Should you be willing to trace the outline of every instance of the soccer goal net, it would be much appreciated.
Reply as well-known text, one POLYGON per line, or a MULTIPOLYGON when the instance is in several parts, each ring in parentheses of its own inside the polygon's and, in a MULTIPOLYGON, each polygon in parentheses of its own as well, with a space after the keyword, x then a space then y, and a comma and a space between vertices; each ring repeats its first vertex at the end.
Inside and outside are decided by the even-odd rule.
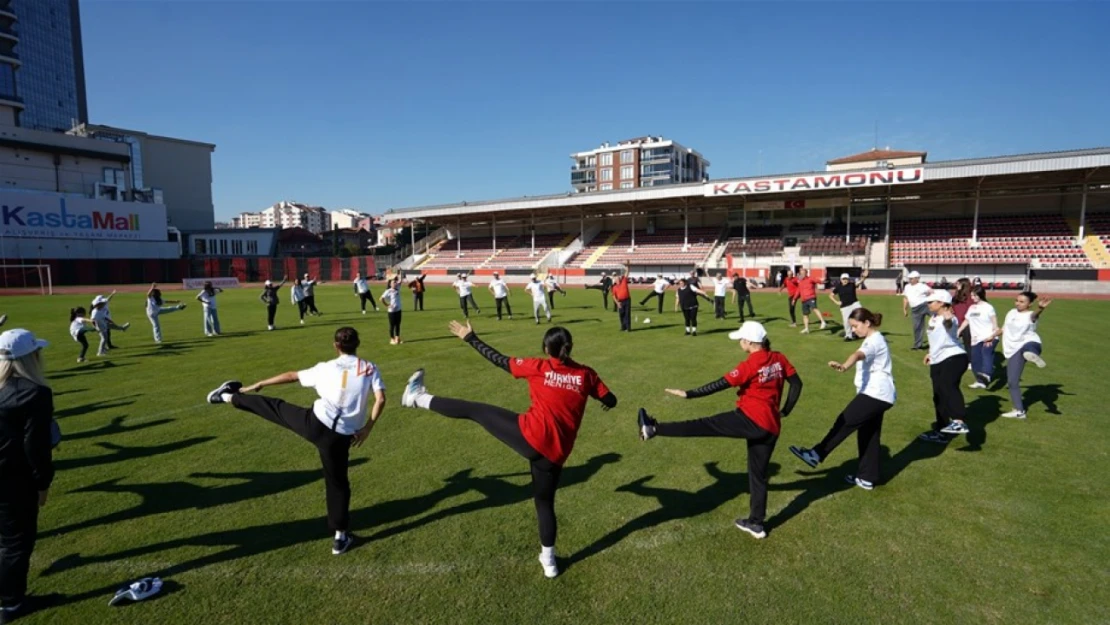
POLYGON ((44 295, 53 295, 51 268, 48 264, 0 264, 0 284, 4 288, 37 289, 44 295))

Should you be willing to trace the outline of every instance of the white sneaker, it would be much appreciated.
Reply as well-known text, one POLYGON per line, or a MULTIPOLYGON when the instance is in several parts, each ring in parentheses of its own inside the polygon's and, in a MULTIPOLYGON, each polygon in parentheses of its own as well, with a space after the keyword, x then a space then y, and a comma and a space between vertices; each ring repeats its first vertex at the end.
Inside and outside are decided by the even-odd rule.
POLYGON ((822 322, 820 326, 820 329, 823 330, 827 327, 825 322, 822 322))
POLYGON ((1046 362, 1038 355, 1032 352, 1024 352, 1023 357, 1026 361, 1035 364, 1039 368, 1046 368, 1046 362))
POLYGON ((424 383, 424 369, 419 369, 410 376, 403 392, 402 399, 402 406, 409 408, 413 408, 418 407, 416 403, 417 398, 427 393, 424 383))
POLYGON ((978 381, 968 385, 969 390, 970 389, 987 389, 986 385, 981 382, 978 381))
POLYGON ((300 321, 301 326, 302 325, 304 325, 304 321, 302 318, 300 321))
MULTIPOLYGON (((129 328, 131 324, 129 323, 131 322, 123 323, 120 327, 121 331, 122 331, 126 332, 129 328)), ((1039 366, 1043 366, 1043 363, 1042 365, 1039 366)))
POLYGON ((549 579, 557 577, 559 573, 559 570, 554 556, 548 559, 544 557, 542 553, 540 554, 539 560, 543 569, 544 576, 549 579))
POLYGON ((808 328, 800 331, 800 334, 809 334, 809 330, 808 328))
POLYGON ((1001 414, 1000 416, 1005 418, 1020 419, 1025 419, 1026 415, 1025 411, 1012 410, 1001 414))
POLYGON ((363 310, 360 312, 364 315, 367 313, 365 312, 367 311, 363 310))
POLYGON ((268 326, 268 331, 272 331, 275 330, 275 326, 271 325, 268 326))

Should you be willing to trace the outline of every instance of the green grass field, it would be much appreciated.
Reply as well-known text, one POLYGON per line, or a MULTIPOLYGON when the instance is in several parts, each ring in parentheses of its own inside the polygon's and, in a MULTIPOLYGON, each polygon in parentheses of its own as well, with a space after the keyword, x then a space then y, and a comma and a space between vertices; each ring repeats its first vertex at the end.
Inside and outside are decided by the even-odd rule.
MULTIPOLYGON (((222 338, 203 337, 199 304, 162 319, 166 344, 154 346, 139 293, 120 294, 111 303, 115 319, 134 323, 110 358, 76 364, 77 345, 68 337, 67 308, 90 301, 90 295, 4 298, 9 327, 26 327, 53 342, 46 355, 64 441, 55 454, 57 477, 42 515, 30 582, 34 592, 65 594, 65 604, 20 622, 33 623, 715 623, 1110 623, 1110 471, 1106 449, 1110 427, 1099 405, 1106 400, 1107 302, 1057 301, 1041 323, 1048 369, 1026 368, 1027 422, 998 419, 1010 404, 1005 390, 965 391, 972 433, 943 448, 914 440, 932 421, 931 388, 919 352, 909 352, 909 326, 895 297, 862 293, 864 304, 885 314, 900 399, 885 423, 883 481, 872 493, 846 486, 842 477, 855 469, 855 440, 850 439, 816 471, 791 456, 787 446, 816 444, 854 393, 851 374, 838 374, 824 365, 852 349, 831 332, 802 336, 788 326, 784 297, 759 293, 754 302, 777 348, 794 361, 806 385, 797 409, 785 422, 773 462, 767 540, 757 541, 732 526, 748 507, 745 445, 742 441, 699 439, 638 441, 634 415, 641 404, 665 420, 702 416, 730 409, 732 393, 692 401, 664 395, 663 388, 700 386, 730 370, 742 354, 725 336, 737 321, 718 321, 703 307, 699 337, 684 337, 680 314, 635 308, 635 332, 621 335, 615 314, 601 309, 599 292, 577 289, 556 301, 555 321, 574 332, 576 359, 595 368, 621 401, 612 412, 591 404, 557 498, 561 577, 543 578, 526 463, 476 425, 399 406, 404 382, 413 369, 425 367, 430 392, 524 410, 528 390, 449 334, 446 322, 459 316, 455 296, 444 287, 430 290, 423 314, 405 296, 404 346, 389 346, 385 313, 361 315, 348 285, 320 287, 317 298, 325 315, 298 327, 284 291, 276 332, 265 332, 265 312, 253 287, 221 295, 222 338), (330 335, 346 323, 363 333, 362 355, 378 364, 388 386, 389 406, 367 444, 352 454, 353 528, 363 541, 342 557, 331 556, 318 459, 310 444, 254 416, 204 402, 206 392, 229 377, 248 382, 331 358, 330 335), (149 602, 111 609, 106 603, 117 585, 149 574, 165 577, 169 593, 149 602)), ((508 355, 539 355, 543 327, 532 324, 528 297, 515 288, 516 321, 495 321, 488 292, 476 294, 484 309, 472 320, 479 335, 508 355)), ((266 392, 306 406, 316 397, 311 390, 287 385, 266 392)), ((1002 316, 1011 306, 1009 298, 994 302, 1002 316)))

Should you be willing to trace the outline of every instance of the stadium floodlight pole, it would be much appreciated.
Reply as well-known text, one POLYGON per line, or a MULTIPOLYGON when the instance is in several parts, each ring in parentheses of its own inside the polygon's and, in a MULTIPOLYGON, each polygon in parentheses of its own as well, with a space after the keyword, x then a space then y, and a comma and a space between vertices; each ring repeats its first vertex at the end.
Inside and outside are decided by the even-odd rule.
POLYGON ((745 197, 742 204, 742 243, 746 246, 748 242, 747 229, 747 218, 746 201, 745 197))
POLYGON ((458 233, 457 242, 457 258, 461 258, 462 254, 461 253, 461 241, 462 235, 461 218, 457 220, 458 233))
POLYGON ((1077 242, 1081 245, 1085 237, 1085 227, 1086 209, 1089 185, 1089 180, 1099 168, 1094 168, 1086 174, 1084 181, 1081 199, 1081 206, 1078 236, 1077 242))
POLYGON ((688 211, 689 201, 688 197, 683 199, 684 209, 684 239, 683 252, 688 251, 689 246, 688 239, 688 211))
POLYGON ((985 177, 980 177, 976 184, 976 192, 974 208, 973 227, 971 242, 973 246, 977 244, 978 225, 980 209, 981 184, 985 177))
POLYGON ((848 195, 846 217, 846 236, 845 241, 846 245, 850 244, 851 238, 851 208, 852 206, 851 189, 848 189, 848 195))
POLYGON ((492 241, 492 248, 495 255, 497 251, 497 242, 496 219, 496 215, 491 215, 492 241))

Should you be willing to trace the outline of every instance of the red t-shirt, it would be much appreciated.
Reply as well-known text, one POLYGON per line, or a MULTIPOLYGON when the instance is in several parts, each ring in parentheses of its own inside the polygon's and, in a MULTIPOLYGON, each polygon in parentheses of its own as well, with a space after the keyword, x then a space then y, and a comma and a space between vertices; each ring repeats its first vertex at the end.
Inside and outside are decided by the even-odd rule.
POLYGON ((797 296, 799 288, 799 280, 795 277, 787 277, 784 282, 787 291, 790 298, 794 298, 797 296))
POLYGON ((731 386, 739 387, 738 392, 737 408, 763 429, 775 435, 780 434, 780 407, 782 392, 786 378, 795 375, 796 371, 790 362, 779 352, 762 350, 752 354, 724 377, 731 386))
POLYGON ((961 302, 953 302, 952 307, 953 312, 958 322, 962 324, 964 322, 967 312, 973 303, 970 298, 970 297, 961 302))
POLYGON ((800 299, 804 301, 815 299, 817 298, 816 289, 818 283, 817 280, 807 276, 808 277, 798 280, 798 287, 800 295, 800 299))
POLYGON ((519 416, 519 425, 524 437, 532 447, 553 463, 563 465, 572 451, 588 398, 599 399, 610 392, 593 369, 573 362, 563 363, 556 359, 514 358, 510 360, 510 373, 517 378, 524 378, 528 381, 532 404, 528 411, 519 416))
POLYGON ((625 275, 616 280, 612 288, 612 292, 616 300, 624 301, 630 299, 630 295, 627 275, 625 275))

